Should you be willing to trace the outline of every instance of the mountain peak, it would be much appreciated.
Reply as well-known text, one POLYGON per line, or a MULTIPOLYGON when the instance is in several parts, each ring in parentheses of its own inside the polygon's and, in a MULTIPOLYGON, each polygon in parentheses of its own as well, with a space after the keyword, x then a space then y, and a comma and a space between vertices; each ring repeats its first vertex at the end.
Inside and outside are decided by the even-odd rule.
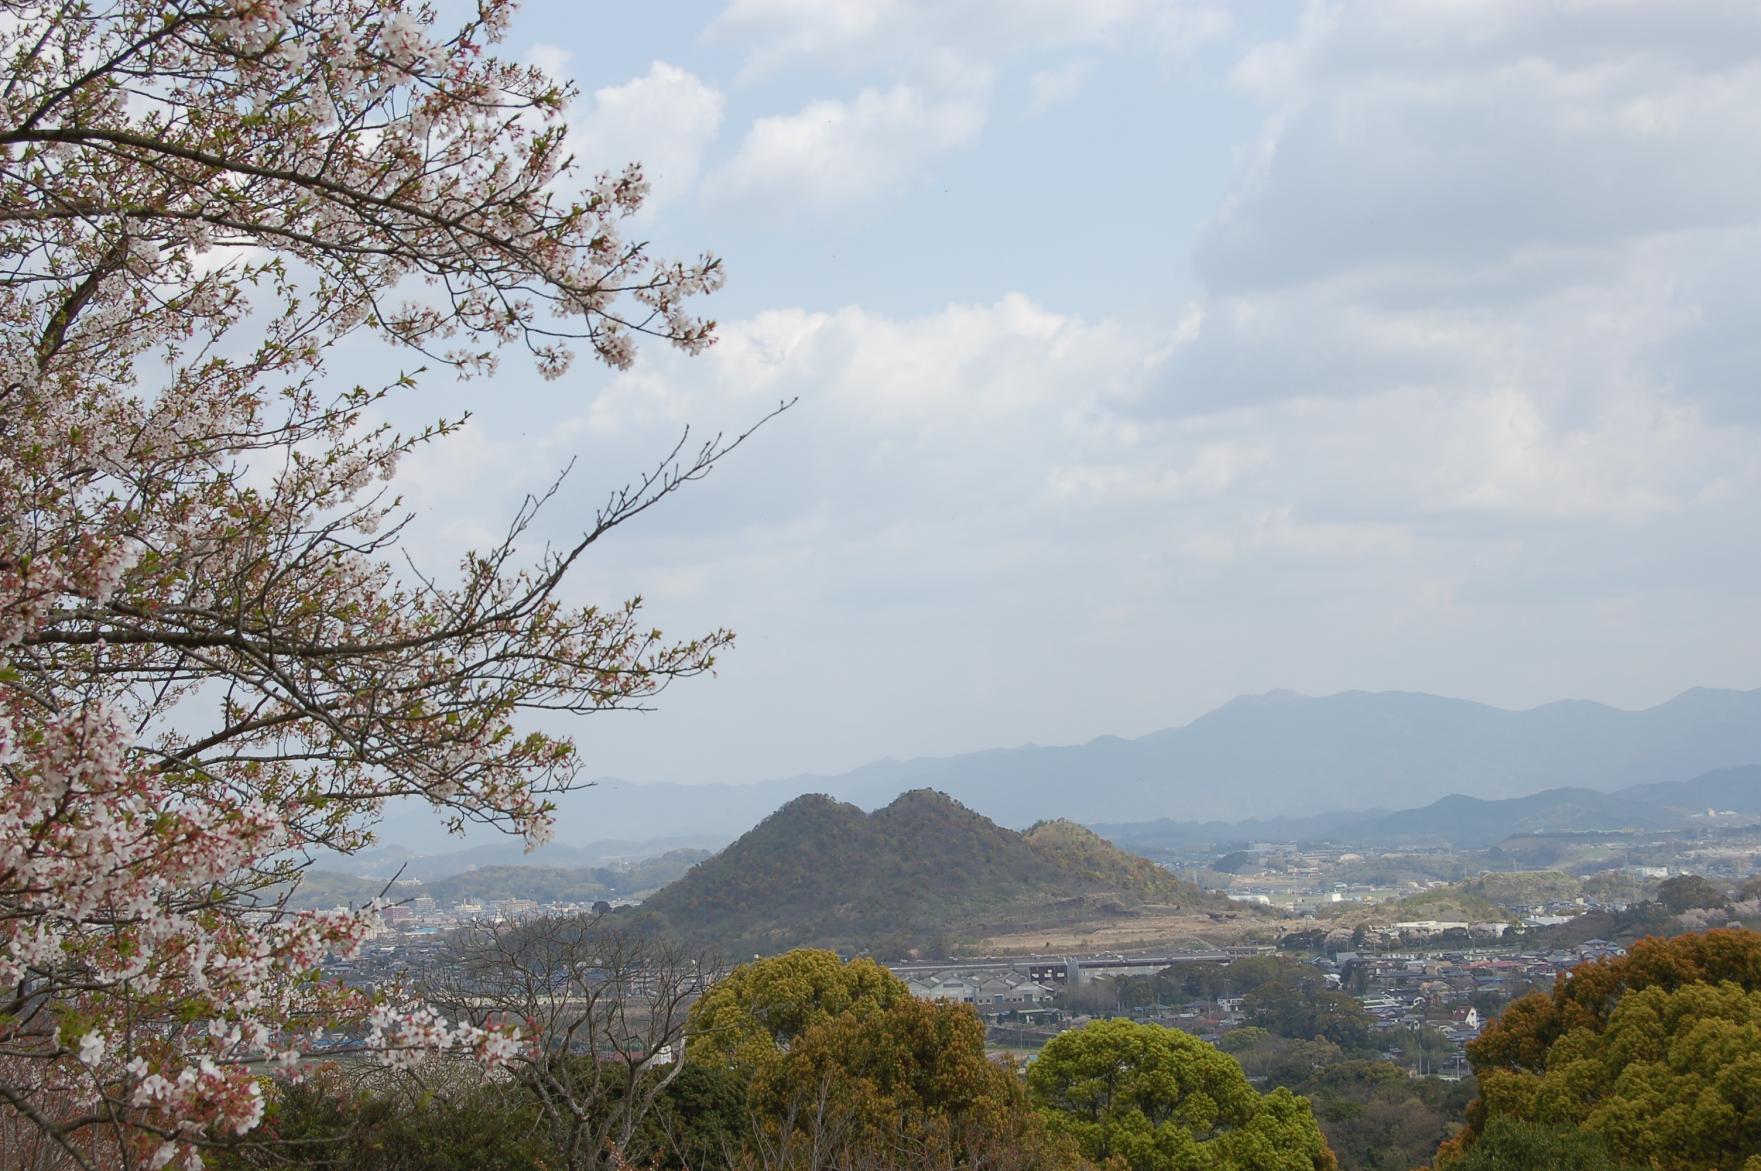
POLYGON ((1286 703, 1312 698, 1293 689, 1279 688, 1255 694, 1241 694, 1229 700, 1209 714, 1215 714, 1227 710, 1248 709, 1286 703))
POLYGON ((921 810, 956 810, 963 813, 972 814, 971 810, 946 793, 939 790, 925 787, 905 791, 885 806, 883 811, 902 812, 921 810))
POLYGON ((853 949, 862 947, 943 949, 958 939, 976 940, 999 931, 1058 926, 1094 899, 1123 910, 1142 905, 1208 908, 1221 902, 1148 860, 1128 855, 1072 821, 1049 822, 1027 835, 1005 829, 935 789, 916 789, 870 814, 818 795, 791 800, 743 837, 646 901, 644 912, 660 916, 679 935, 695 944, 720 945, 740 952, 774 950, 806 944, 853 949))
POLYGON ((842 811, 861 811, 854 806, 838 800, 825 793, 815 792, 803 794, 788 801, 774 812, 771 817, 794 817, 842 811))

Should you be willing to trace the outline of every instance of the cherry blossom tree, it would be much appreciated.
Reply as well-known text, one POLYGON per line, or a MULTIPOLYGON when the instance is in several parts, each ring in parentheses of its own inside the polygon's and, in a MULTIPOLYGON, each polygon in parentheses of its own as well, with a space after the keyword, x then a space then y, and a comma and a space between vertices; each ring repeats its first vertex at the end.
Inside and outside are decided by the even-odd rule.
POLYGON ((568 91, 539 71, 494 56, 511 14, 508 0, 481 0, 456 28, 407 0, 0 0, 0 808, 0 1101, 9 1135, 25 1127, 77 1166, 199 1166, 204 1145, 249 1132, 262 1117, 261 1062, 294 1065, 324 1030, 349 1026, 387 1059, 449 1046, 494 1062, 520 1044, 509 1032, 448 1023, 423 1006, 343 991, 318 974, 324 956, 349 953, 374 931, 376 913, 291 914, 278 898, 314 851, 363 848, 389 799, 424 799, 452 824, 491 823, 543 842, 554 796, 577 781, 575 745, 532 728, 532 712, 586 713, 644 704, 669 682, 708 670, 729 633, 671 642, 643 624, 638 601, 601 608, 564 602, 563 578, 594 543, 708 469, 744 436, 676 449, 608 500, 576 542, 524 552, 542 496, 518 510, 498 548, 466 554, 456 570, 419 572, 398 558, 406 517, 392 480, 401 455, 452 432, 460 418, 401 432, 384 423, 386 398, 412 389, 420 372, 487 377, 504 351, 522 350, 552 379, 579 353, 621 369, 644 336, 695 353, 714 333, 688 306, 723 279, 717 260, 659 261, 619 231, 646 191, 641 170, 579 176, 563 148, 568 91), (340 341, 362 335, 407 355, 412 371, 384 385, 363 385, 329 364, 340 341))

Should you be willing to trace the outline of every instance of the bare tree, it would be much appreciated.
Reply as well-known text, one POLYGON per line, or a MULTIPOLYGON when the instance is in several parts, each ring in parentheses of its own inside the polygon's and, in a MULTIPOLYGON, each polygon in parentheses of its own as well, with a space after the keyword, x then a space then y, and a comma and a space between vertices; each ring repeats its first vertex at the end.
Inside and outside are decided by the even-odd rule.
MULTIPOLYGON (((0 1109, 0 1166, 9 1171, 83 1171, 87 1168, 118 1165, 120 1153, 112 1135, 90 1128, 76 1130, 68 1124, 87 1114, 81 1095, 65 1086, 47 1082, 26 1099, 9 1101, 5 1109, 0 1109)), ((7 1078, 22 1080, 37 1070, 34 1064, 9 1056, 0 1057, 8 1068, 0 1072, 0 1085, 15 1084, 7 1078)))
POLYGON ((618 1167, 652 1152, 634 1151, 639 1128, 683 1067, 686 1017, 691 1004, 718 972, 711 959, 655 937, 615 926, 603 915, 587 915, 510 924, 478 923, 459 930, 448 966, 431 974, 425 997, 448 1014, 486 1028, 518 1023, 529 1042, 508 1066, 510 1075, 533 1095, 564 1163, 572 1171, 618 1167))
POLYGON ((751 1117, 750 1164, 758 1171, 839 1171, 852 1164, 856 1136, 860 1130, 858 1115, 846 1097, 835 1092, 834 1079, 824 1074, 809 1085, 795 1087, 770 1123, 755 1114, 751 1117))

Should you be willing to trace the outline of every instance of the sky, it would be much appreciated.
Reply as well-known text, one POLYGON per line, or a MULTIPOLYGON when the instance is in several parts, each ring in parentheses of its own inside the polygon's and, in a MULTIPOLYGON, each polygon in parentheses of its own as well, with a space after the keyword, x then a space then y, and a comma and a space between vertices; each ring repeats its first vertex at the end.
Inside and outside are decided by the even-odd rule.
POLYGON ((570 144, 588 171, 643 161, 654 193, 631 232, 661 255, 724 257, 730 280, 702 309, 719 320, 719 344, 695 358, 651 346, 625 374, 587 366, 546 384, 510 357, 493 385, 424 382, 423 409, 475 412, 466 431, 410 461, 401 486, 419 514, 412 550, 433 564, 492 542, 523 495, 575 462, 540 530, 560 542, 679 437, 741 431, 782 399, 799 399, 709 477, 607 540, 568 588, 580 602, 639 595, 667 633, 738 632, 716 675, 669 689, 654 713, 588 717, 573 724, 589 774, 648 781, 741 781, 850 768, 871 760, 1142 733, 1185 722, 1243 692, 1416 689, 1520 708, 1570 696, 1641 708, 1693 686, 1761 687, 1761 5, 1733 0, 1408 0, 1220 5, 1144 0, 753 0, 632 6, 572 0, 522 8, 506 49, 575 82, 570 144))

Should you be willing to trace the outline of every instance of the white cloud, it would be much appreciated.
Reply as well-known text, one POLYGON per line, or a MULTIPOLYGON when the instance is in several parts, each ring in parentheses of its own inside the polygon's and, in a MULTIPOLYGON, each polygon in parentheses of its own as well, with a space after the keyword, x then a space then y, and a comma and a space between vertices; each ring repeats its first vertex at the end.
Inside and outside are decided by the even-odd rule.
POLYGON ((1498 0, 1313 4, 1289 38, 1251 48, 1236 65, 1234 81, 1268 106, 1259 138, 1244 149, 1235 186, 1194 249, 1208 295, 1199 299, 1191 336, 1174 347, 1144 410, 1158 418, 1299 399, 1444 402, 1455 441, 1422 449, 1448 481, 1427 481, 1418 497, 1438 512, 1622 520, 1678 514, 1727 495, 1753 471, 1739 453, 1761 413, 1749 274, 1761 259, 1761 172, 1747 163, 1761 147, 1761 9, 1711 0, 1654 6, 1605 0, 1555 6, 1498 0))
POLYGON ((1231 22, 1221 6, 1153 0, 905 0, 731 0, 712 27, 712 34, 748 46, 747 72, 760 72, 791 61, 871 64, 877 59, 914 62, 952 55, 971 60, 990 60, 1022 51, 1111 44, 1135 32, 1161 48, 1176 52, 1227 30, 1231 22))
POLYGON ((1491 0, 1470 4, 1438 1, 1313 6, 1296 36, 1250 49, 1235 69, 1239 84, 1272 104, 1261 143, 1251 152, 1237 189, 1197 250, 1201 271, 1215 288, 1240 290, 1322 278, 1371 265, 1427 265, 1462 270, 1540 248, 1594 248, 1675 231, 1736 226, 1754 220, 1761 205, 1761 169, 1748 165, 1761 141, 1761 8, 1707 0, 1651 5, 1609 0, 1563 5, 1491 0))
MULTIPOLYGON (((586 599, 648 593, 665 628, 689 633, 729 623, 743 636, 720 685, 670 701, 660 724, 697 743, 707 728, 742 748, 741 774, 790 768, 739 737, 780 710, 824 735, 810 750, 848 764, 899 749, 977 747, 1022 738, 1022 717, 1044 741, 1168 723, 1171 686, 1194 705, 1281 683, 1327 691, 1362 680, 1461 691, 1460 670, 1489 681, 1543 656, 1521 699, 1549 699, 1589 677, 1549 665, 1561 654, 1592 674, 1621 662, 1608 640, 1628 622, 1692 635, 1719 584, 1761 571, 1728 533, 1752 528, 1761 475, 1755 432, 1675 401, 1633 362, 1652 343, 1631 326, 1650 317, 1653 339, 1684 327, 1640 294, 1637 271, 1596 298, 1552 305, 1521 327, 1473 312, 1408 323, 1406 347, 1437 350, 1424 378, 1374 377, 1351 395, 1280 394, 1171 412, 1153 409, 1184 357, 1227 312, 1183 325, 1183 341, 1117 321, 1084 319, 1018 293, 912 316, 786 307, 723 323, 720 344, 696 359, 652 349, 567 422, 464 447, 473 476, 459 477, 443 445, 413 469, 427 514, 457 527, 485 514, 485 485, 527 491, 572 456, 581 467, 534 537, 561 540, 614 484, 694 425, 697 434, 738 429, 783 397, 802 400, 711 478, 601 547, 578 587, 586 599), (1043 677, 1056 664, 1091 664, 1108 677, 1081 701, 1043 677), (1706 577, 1719 557, 1747 566, 1706 577)), ((654 725, 628 736, 594 730, 603 768, 648 777, 712 766, 685 751, 656 753, 654 725)), ((1235 343, 1259 350, 1290 334, 1303 361, 1302 316, 1324 302, 1291 294, 1235 343)), ((1701 659, 1686 645, 1651 650, 1678 673, 1701 659)), ((1725 668, 1758 646, 1739 638, 1703 661, 1725 668)), ((1361 335, 1339 339, 1339 363, 1361 335)), ((1309 322, 1322 335, 1345 318, 1309 322)))
POLYGON ((1095 66, 1091 59, 1076 59, 1057 67, 1040 70, 1032 74, 1029 80, 1030 96, 1029 111, 1036 114, 1068 101, 1078 93, 1095 66))
MULTIPOLYGON (((642 162, 652 192, 643 214, 648 215, 688 192, 697 180, 704 153, 717 136, 726 103, 720 91, 682 68, 655 60, 647 73, 623 84, 596 89, 571 111, 569 148, 586 172, 615 171, 630 162, 642 162)), ((555 76, 567 76, 568 53, 550 46, 540 46, 528 53, 528 58, 555 76)))
POLYGON ((987 117, 988 79, 979 78, 937 93, 902 83, 886 89, 865 89, 849 102, 828 99, 811 102, 795 114, 759 118, 732 159, 707 181, 712 194, 785 206, 803 202, 829 207, 863 202, 895 192, 933 156, 972 143, 987 117))
MULTIPOLYGON (((1115 555, 1153 547, 1174 564, 1189 553, 1202 562, 1368 555, 1366 548, 1411 551, 1497 516, 1500 526, 1636 524, 1728 506, 1761 487, 1761 463, 1751 430, 1704 417, 1628 368, 1645 339, 1618 351, 1620 292, 1598 305, 1582 302, 1520 330, 1483 323, 1418 329, 1413 346, 1439 350, 1429 378, 1368 380, 1354 396, 1272 395, 1234 407, 1219 402, 1172 414, 1152 408, 1183 354, 1156 334, 1112 321, 1088 322, 1018 295, 901 319, 850 306, 830 313, 783 308, 724 325, 721 342, 702 360, 661 359, 618 378, 585 417, 585 431, 621 448, 664 437, 686 420, 732 428, 779 399, 801 396, 798 417, 813 439, 768 454, 763 478, 779 480, 858 544, 873 526, 916 526, 943 501, 960 500, 960 515, 923 531, 908 560, 926 574, 939 556, 974 556, 987 541, 1007 548, 1025 532, 1042 534, 1047 557, 1067 541, 1115 555), (1565 397, 1552 332, 1598 310, 1610 315, 1586 350, 1602 350, 1606 364, 1570 372, 1597 393, 1565 397)), ((728 501, 730 514, 756 516, 765 510, 750 499, 728 501)), ((1252 333, 1236 343, 1253 350, 1268 343, 1252 333)), ((772 522, 794 526, 802 515, 790 509, 772 522)))
MULTIPOLYGON (((580 454, 582 469, 551 523, 566 526, 685 425, 734 431, 783 397, 802 400, 713 477, 597 551, 588 597, 652 589, 672 630, 733 624, 746 641, 671 740, 737 745, 746 775, 882 755, 1147 729, 1245 690, 1400 685, 1526 703, 1576 693, 1643 702, 1690 683, 1754 685, 1761 560, 1740 537, 1761 520, 1760 171, 1747 165, 1761 142, 1761 15, 1750 3, 1345 2, 1310 5, 1299 29, 1240 57, 1232 90, 1259 134, 1240 145, 1241 170, 1196 249, 1200 286, 1188 310, 1161 327, 1095 312, 1093 304, 1161 304, 1145 286, 1043 288, 896 314, 826 298, 722 322, 720 345, 690 361, 654 348, 593 398, 552 401, 571 421, 465 453, 482 472, 466 480, 436 463, 422 489, 461 524, 482 508, 475 495, 580 454), (803 733, 783 749, 755 734, 781 712, 803 733)), ((718 29, 758 66, 808 62, 876 85, 843 100, 793 104, 755 125, 709 185, 727 200, 836 207, 903 189, 980 136, 988 113, 987 65, 1013 52, 1050 102, 1151 32, 1151 5, 734 1, 718 29)), ((1183 149, 1151 108, 1117 119, 1120 150, 1183 149)), ((655 776, 647 727, 608 768, 655 776)), ((1132 227, 1165 254, 1182 247, 1159 220, 1132 227)), ((728 775, 705 751, 672 774, 728 775)), ((1244 111, 1224 108, 1207 128, 1242 126, 1244 111)))
POLYGON ((658 392, 680 394, 679 417, 802 395, 826 426, 846 430, 853 441, 889 432, 921 444, 941 435, 963 444, 1001 427, 1063 427, 1067 415, 1133 396, 1149 372, 1144 355, 1151 339, 1109 322, 1093 323, 1053 311, 1015 292, 990 304, 955 304, 918 317, 894 318, 855 306, 828 312, 785 307, 721 325, 718 342, 705 357, 684 363, 666 358, 616 379, 606 395, 640 413, 658 392))
MULTIPOLYGON (((849 204, 895 188, 936 154, 974 142, 987 121, 991 78, 1006 59, 1022 54, 1141 43, 1173 55, 1220 35, 1232 26, 1225 10, 1214 6, 1151 0, 852 0, 831 4, 804 0, 730 0, 709 33, 746 49, 745 79, 787 65, 888 71, 905 79, 888 87, 868 87, 848 101, 830 98, 812 102, 797 112, 758 118, 736 157, 715 176, 714 188, 722 193, 827 206, 849 204)), ((1035 113, 1075 95, 1089 66, 1075 62, 1035 73, 1029 83, 1035 113)))

